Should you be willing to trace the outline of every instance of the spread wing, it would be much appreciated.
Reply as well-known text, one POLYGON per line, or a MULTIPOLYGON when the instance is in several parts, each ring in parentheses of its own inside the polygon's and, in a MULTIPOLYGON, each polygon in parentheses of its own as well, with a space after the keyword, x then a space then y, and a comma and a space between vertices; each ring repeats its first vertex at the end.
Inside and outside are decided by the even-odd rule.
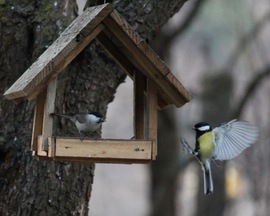
POLYGON ((217 127, 213 130, 213 131, 215 135, 215 141, 216 145, 213 156, 213 159, 220 160, 228 160, 233 158, 237 156, 244 150, 257 140, 259 132, 257 127, 252 125, 248 122, 244 121, 237 121, 236 119, 217 127))

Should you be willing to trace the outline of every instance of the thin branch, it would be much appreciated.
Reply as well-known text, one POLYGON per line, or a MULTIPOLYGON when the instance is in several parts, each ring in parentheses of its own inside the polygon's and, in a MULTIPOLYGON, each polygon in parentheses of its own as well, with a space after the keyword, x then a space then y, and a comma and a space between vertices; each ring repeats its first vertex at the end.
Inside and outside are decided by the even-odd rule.
POLYGON ((270 65, 269 65, 266 67, 261 71, 256 73, 257 74, 251 81, 248 85, 244 95, 232 113, 231 118, 238 118, 241 114, 245 107, 249 99, 253 96, 255 92, 258 88, 263 80, 269 75, 270 75, 270 65))
POLYGON ((241 55, 240 55, 243 50, 249 45, 250 45, 250 41, 255 38, 268 23, 270 18, 270 11, 268 12, 267 12, 257 24, 246 34, 239 39, 239 43, 238 44, 228 59, 225 64, 225 67, 228 67, 228 71, 232 71, 231 68, 233 68, 236 63, 237 63, 238 59, 241 55))
POLYGON ((191 26, 192 22, 196 20, 197 16, 198 16, 200 11, 201 11, 202 7, 207 0, 197 0, 194 4, 192 8, 189 12, 184 21, 179 27, 180 28, 175 28, 175 30, 168 35, 167 38, 168 41, 172 41, 174 38, 178 36, 184 32, 185 32, 185 30, 191 26))
POLYGON ((162 59, 165 59, 165 56, 168 60, 169 53, 168 52, 169 48, 173 42, 173 40, 177 37, 178 37, 186 31, 196 19, 204 4, 207 0, 197 0, 192 6, 192 7, 186 16, 185 19, 179 27, 174 29, 173 31, 167 31, 169 32, 162 31, 162 32, 158 34, 158 40, 156 40, 152 41, 151 45, 162 59))

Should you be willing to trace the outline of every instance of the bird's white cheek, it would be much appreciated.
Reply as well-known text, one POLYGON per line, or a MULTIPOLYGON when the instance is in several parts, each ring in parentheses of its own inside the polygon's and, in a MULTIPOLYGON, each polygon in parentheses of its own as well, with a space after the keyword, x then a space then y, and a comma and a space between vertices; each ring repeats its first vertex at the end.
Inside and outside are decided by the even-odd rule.
POLYGON ((101 119, 96 116, 91 114, 87 116, 87 120, 90 122, 97 122, 101 119))
POLYGON ((207 126, 202 126, 197 129, 200 131, 206 131, 210 130, 210 126, 206 125, 207 126))

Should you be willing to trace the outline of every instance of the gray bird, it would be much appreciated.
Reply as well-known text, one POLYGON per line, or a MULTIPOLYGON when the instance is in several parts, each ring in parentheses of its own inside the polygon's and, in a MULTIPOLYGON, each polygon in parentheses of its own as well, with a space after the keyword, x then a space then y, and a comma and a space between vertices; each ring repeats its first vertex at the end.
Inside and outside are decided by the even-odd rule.
POLYGON ((66 118, 72 121, 76 126, 80 134, 80 139, 83 140, 85 136, 90 134, 91 135, 97 131, 101 126, 101 125, 105 120, 105 119, 100 113, 96 112, 92 112, 88 114, 79 114, 71 116, 62 114, 52 113, 50 114, 53 116, 58 116, 66 118))

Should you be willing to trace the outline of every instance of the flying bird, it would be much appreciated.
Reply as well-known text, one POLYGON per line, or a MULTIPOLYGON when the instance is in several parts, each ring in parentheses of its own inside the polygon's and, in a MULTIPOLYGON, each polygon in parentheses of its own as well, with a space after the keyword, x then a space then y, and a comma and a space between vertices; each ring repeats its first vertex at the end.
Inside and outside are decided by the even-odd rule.
POLYGON ((196 156, 201 165, 203 171, 204 177, 204 194, 209 194, 213 193, 213 183, 211 169, 211 160, 229 160, 234 158, 247 148, 257 140, 259 135, 259 131, 257 127, 253 125, 246 121, 237 121, 236 119, 226 123, 221 124, 219 127, 212 129, 211 125, 206 122, 200 122, 194 125, 193 129, 196 131, 196 142, 194 151, 183 137, 181 140, 183 146, 188 149, 190 153, 196 156))

